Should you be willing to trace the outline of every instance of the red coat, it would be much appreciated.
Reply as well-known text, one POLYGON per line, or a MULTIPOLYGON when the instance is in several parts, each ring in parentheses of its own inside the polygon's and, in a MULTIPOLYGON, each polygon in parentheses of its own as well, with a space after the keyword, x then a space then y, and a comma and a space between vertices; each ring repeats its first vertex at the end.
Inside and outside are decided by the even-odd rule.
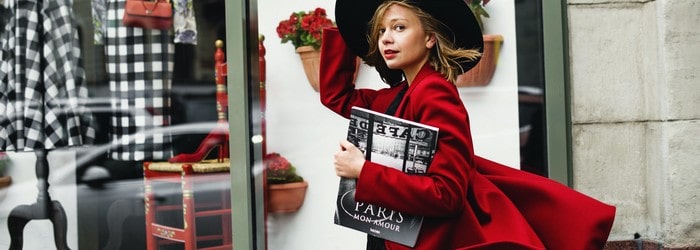
MULTIPOLYGON (((397 110, 397 116, 436 127, 440 129, 437 150, 425 176, 407 175, 397 170, 367 161, 364 166, 358 179, 355 199, 406 213, 425 216, 415 249, 602 249, 607 239, 614 217, 615 208, 602 203, 551 180, 501 165, 474 155, 468 115, 455 86, 426 64, 417 75, 407 91, 397 110)), ((353 105, 384 113, 400 89, 407 87, 405 82, 393 87, 377 90, 364 89, 356 90, 352 82, 355 63, 354 56, 346 47, 336 29, 325 29, 323 35, 323 46, 320 73, 320 101, 331 110, 347 118, 353 105)), ((408 247, 386 240, 386 249, 408 249, 408 247)))

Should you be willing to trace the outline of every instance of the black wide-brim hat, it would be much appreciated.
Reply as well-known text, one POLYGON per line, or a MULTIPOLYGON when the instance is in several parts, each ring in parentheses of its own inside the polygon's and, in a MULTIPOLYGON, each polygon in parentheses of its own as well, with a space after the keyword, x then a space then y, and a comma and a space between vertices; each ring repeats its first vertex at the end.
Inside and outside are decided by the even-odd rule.
MULTIPOLYGON (((463 0, 410 0, 409 3, 421 9, 443 23, 447 28, 442 32, 447 38, 452 40, 456 48, 467 49, 475 49, 483 53, 483 38, 481 30, 477 21, 472 12, 463 0)), ((336 22, 339 32, 350 50, 355 54, 362 57, 364 61, 369 49, 367 38, 370 22, 376 10, 381 4, 388 0, 336 0, 335 11, 336 22)), ((465 72, 475 66, 479 60, 477 60, 461 63, 463 71, 465 72)))

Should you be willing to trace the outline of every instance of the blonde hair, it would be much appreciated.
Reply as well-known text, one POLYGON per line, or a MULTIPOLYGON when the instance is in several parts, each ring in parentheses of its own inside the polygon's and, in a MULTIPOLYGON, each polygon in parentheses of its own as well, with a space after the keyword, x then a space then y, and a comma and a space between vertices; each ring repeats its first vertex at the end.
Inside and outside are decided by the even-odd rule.
POLYGON ((444 32, 448 27, 437 19, 433 17, 418 7, 411 4, 406 0, 391 0, 383 3, 378 7, 370 22, 370 28, 367 37, 369 48, 367 55, 365 57, 367 64, 376 68, 382 78, 386 81, 390 78, 394 80, 396 72, 388 68, 378 48, 380 32, 380 24, 381 20, 390 6, 397 5, 405 7, 413 11, 419 19, 426 33, 435 35, 436 40, 436 44, 430 52, 429 63, 449 81, 454 83, 459 75, 464 72, 460 64, 476 60, 482 55, 476 48, 456 48, 454 42, 449 39, 444 32))

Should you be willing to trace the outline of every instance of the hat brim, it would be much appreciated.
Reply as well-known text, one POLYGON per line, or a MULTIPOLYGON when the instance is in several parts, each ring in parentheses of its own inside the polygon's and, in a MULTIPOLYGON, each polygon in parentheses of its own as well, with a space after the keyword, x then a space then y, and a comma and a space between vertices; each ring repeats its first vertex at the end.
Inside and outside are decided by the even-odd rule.
MULTIPOLYGON (((412 4, 420 8, 424 11, 443 23, 447 27, 445 34, 448 39, 451 38, 455 46, 462 49, 475 49, 483 53, 483 38, 481 30, 477 21, 472 12, 463 0, 412 0, 412 4)), ((336 24, 341 35, 350 50, 355 54, 363 58, 367 54, 369 47, 367 39, 367 34, 369 27, 369 23, 376 10, 385 0, 337 0, 335 7, 336 24)), ((475 66, 479 60, 472 61, 461 64, 463 71, 465 72, 475 66)))

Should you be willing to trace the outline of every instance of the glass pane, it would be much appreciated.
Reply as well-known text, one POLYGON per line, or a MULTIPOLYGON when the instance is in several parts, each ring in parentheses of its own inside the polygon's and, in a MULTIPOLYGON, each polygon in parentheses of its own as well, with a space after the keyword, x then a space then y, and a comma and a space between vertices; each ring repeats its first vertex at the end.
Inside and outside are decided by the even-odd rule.
MULTIPOLYGON (((56 112, 58 118, 38 116, 42 124, 57 123, 57 127, 38 129, 40 135, 71 134, 76 122, 86 126, 84 134, 55 144, 45 143, 33 150, 47 149, 47 163, 41 164, 42 155, 7 146, 24 142, 3 134, 2 149, 9 158, 9 164, 0 175, 13 179, 9 185, 0 186, 0 225, 10 230, 0 230, 0 249, 19 244, 18 237, 7 232, 18 232, 23 238, 24 249, 56 249, 66 245, 72 249, 145 249, 149 246, 163 245, 168 249, 184 249, 184 243, 167 239, 209 234, 203 239, 189 238, 183 241, 201 247, 231 244, 230 187, 226 82, 226 66, 216 66, 217 39, 222 50, 226 44, 224 0, 136 2, 134 18, 141 19, 137 11, 150 11, 159 15, 175 7, 171 17, 131 24, 124 23, 127 0, 3 0, 1 48, 2 67, 0 92, 3 111, 0 117, 0 130, 28 125, 15 122, 17 117, 27 120, 24 104, 16 99, 31 90, 37 91, 39 103, 46 103, 45 113, 56 112), (34 209, 42 204, 50 204, 48 211, 30 213, 34 209), (18 80, 26 76, 37 81, 34 87, 18 80), (40 47, 22 47, 32 38, 40 47), (50 185, 37 184, 46 174, 50 185), (23 225, 22 220, 45 222, 23 225), (37 55, 37 64, 29 64, 33 55, 37 55), (22 70, 32 68, 36 73, 24 74, 22 70), (59 236, 54 240, 45 236, 55 233, 59 236), (38 51, 20 55, 14 51, 38 51), (71 119, 73 114, 80 114, 81 119, 71 119), (46 190, 51 197, 41 196, 46 190)), ((225 54, 221 54, 221 63, 225 63, 225 54)))
POLYGON ((518 91, 520 126, 521 169, 526 171, 545 176, 548 172, 546 158, 546 146, 544 112, 544 62, 543 49, 542 8, 540 0, 515 0, 518 68, 518 91))

